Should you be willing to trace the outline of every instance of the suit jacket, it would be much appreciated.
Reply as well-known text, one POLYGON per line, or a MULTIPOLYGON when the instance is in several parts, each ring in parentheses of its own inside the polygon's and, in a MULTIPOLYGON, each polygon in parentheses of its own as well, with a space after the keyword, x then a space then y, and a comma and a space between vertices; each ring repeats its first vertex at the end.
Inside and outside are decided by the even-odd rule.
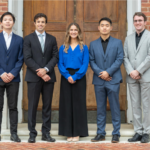
POLYGON ((54 68, 58 61, 58 51, 56 39, 55 37, 51 35, 46 33, 45 45, 44 50, 44 54, 42 51, 41 45, 36 33, 34 32, 24 38, 24 43, 23 50, 25 63, 27 66, 27 70, 25 78, 25 81, 30 82, 38 82, 41 78, 38 76, 36 71, 37 69, 46 67, 50 70, 49 71, 47 74, 51 77, 51 80, 47 82, 55 82, 56 80, 54 69, 54 68))
MULTIPOLYGON (((15 77, 14 78, 11 82, 20 82, 20 71, 23 64, 23 38, 13 33, 12 36, 12 38, 9 49, 7 50, 6 44, 3 34, 3 32, 1 32, 0 35, 0 75, 4 73, 4 72, 8 73, 12 73, 15 77)), ((0 80, 1 81, 2 81, 1 77, 0 80)))
POLYGON ((124 46, 124 65, 126 69, 127 74, 126 79, 127 83, 134 83, 137 81, 133 79, 128 75, 134 70, 137 70, 140 74, 141 75, 141 79, 138 80, 141 82, 150 82, 150 32, 147 30, 145 30, 142 36, 139 44, 137 50, 136 47, 136 37, 135 33, 132 34, 127 37, 126 38, 124 46))
POLYGON ((89 48, 90 54, 90 63, 91 67, 94 72, 93 79, 93 84, 96 85, 103 85, 105 81, 106 82, 108 82, 98 77, 100 75, 99 73, 103 71, 107 71, 112 78, 111 82, 110 80, 109 83, 112 84, 116 84, 122 82, 122 76, 121 72, 120 67, 123 61, 123 50, 122 41, 114 38, 110 36, 109 42, 107 46, 107 48, 105 54, 104 53, 101 41, 101 39, 99 38, 96 40, 90 43, 90 50, 89 48))

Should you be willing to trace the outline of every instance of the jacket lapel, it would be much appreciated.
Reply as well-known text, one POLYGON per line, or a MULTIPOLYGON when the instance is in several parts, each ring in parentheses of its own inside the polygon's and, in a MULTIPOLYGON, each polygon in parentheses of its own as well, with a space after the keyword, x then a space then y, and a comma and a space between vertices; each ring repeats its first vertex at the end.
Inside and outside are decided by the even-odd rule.
POLYGON ((44 55, 47 49, 46 48, 49 43, 49 39, 47 34, 46 32, 46 36, 44 49, 44 55))
POLYGON ((35 41, 37 44, 37 46, 39 50, 42 54, 43 56, 43 54, 40 42, 36 33, 35 31, 33 34, 33 35, 35 39, 35 41))
POLYGON ((147 37, 148 33, 148 32, 149 31, 145 30, 141 38, 140 42, 136 51, 136 55, 137 54, 142 44, 147 37))
POLYGON ((104 53, 101 41, 101 38, 99 38, 97 44, 98 53, 99 51, 102 55, 104 58, 104 53))
POLYGON ((4 37, 3 32, 1 32, 0 35, 0 39, 3 46, 5 50, 6 52, 7 50, 6 43, 4 37))
POLYGON ((10 52, 15 42, 16 37, 14 36, 16 36, 13 32, 11 41, 8 51, 7 49, 7 53, 11 53, 10 52))
POLYGON ((110 36, 108 44, 106 49, 105 56, 105 60, 108 54, 111 49, 113 42, 113 38, 110 36))

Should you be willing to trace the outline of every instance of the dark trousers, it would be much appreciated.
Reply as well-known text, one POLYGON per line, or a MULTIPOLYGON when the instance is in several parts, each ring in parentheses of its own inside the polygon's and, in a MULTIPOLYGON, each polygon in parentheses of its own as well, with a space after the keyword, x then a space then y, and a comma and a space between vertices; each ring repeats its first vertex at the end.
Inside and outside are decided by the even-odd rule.
POLYGON ((49 132, 51 128, 51 105, 53 93, 54 83, 52 83, 44 82, 42 79, 37 82, 27 82, 28 88, 28 128, 30 132, 30 136, 35 137, 37 136, 37 131, 35 130, 36 122, 36 116, 38 104, 39 103, 40 93, 42 94, 43 107, 42 110, 42 117, 43 121, 42 128, 42 134, 44 134, 49 133, 49 132))
POLYGON ((7 98, 9 111, 10 123, 10 130, 11 134, 16 133, 17 133, 18 118, 18 114, 17 105, 18 99, 19 83, 17 82, 12 82, 8 83, 0 82, 0 131, 1 131, 2 115, 4 100, 4 93, 6 88, 7 98))
MULTIPOLYGON (((70 84, 62 75, 61 80, 60 96, 59 111, 59 135, 61 135, 71 137, 75 137, 77 136, 84 137, 88 136, 87 116, 86 103, 86 79, 85 75, 82 79, 76 81, 76 83, 74 84, 70 84)), ((72 76, 77 70, 72 69, 68 69, 69 72, 72 76)))
POLYGON ((112 84, 114 85, 107 83, 109 82, 105 82, 104 85, 95 85, 95 90, 97 105, 97 134, 101 134, 105 136, 106 132, 105 133, 106 119, 106 114, 107 98, 108 96, 111 111, 112 121, 112 122, 114 129, 112 133, 112 135, 114 135, 116 134, 120 136, 120 126, 121 122, 120 113, 119 94, 120 84, 112 84))

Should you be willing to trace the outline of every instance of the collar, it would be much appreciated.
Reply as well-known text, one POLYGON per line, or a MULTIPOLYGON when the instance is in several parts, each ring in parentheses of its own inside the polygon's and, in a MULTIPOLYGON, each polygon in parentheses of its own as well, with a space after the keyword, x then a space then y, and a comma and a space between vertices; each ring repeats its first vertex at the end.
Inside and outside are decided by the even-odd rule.
MULTIPOLYGON (((36 29, 35 31, 37 35, 37 36, 41 35, 41 33, 39 33, 36 29)), ((46 35, 45 31, 42 33, 42 36, 44 36, 46 35)))
MULTIPOLYGON (((9 34, 3 30, 3 34, 4 36, 9 34)), ((12 32, 8 35, 11 36, 12 36, 13 32, 12 32)))
POLYGON ((109 42, 110 36, 104 41, 100 36, 101 39, 101 42, 109 42))
POLYGON ((139 36, 138 35, 136 31, 136 37, 141 37, 142 37, 143 33, 144 33, 145 29, 139 34, 139 36))

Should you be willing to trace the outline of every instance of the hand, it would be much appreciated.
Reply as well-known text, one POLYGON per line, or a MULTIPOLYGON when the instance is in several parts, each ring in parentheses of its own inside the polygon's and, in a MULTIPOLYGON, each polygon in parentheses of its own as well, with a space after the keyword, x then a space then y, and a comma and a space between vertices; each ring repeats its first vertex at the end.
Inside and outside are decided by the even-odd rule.
POLYGON ((46 82, 49 82, 47 81, 51 80, 50 76, 46 74, 43 76, 42 75, 42 79, 46 82))
POLYGON ((6 72, 2 74, 1 78, 5 83, 9 83, 11 81, 8 76, 6 72))
POLYGON ((73 80, 71 76, 69 77, 68 78, 68 82, 72 84, 74 84, 76 81, 73 80))
POLYGON ((112 79, 112 77, 108 77, 108 78, 104 80, 106 81, 111 81, 112 79))
POLYGON ((11 82, 14 78, 14 75, 10 73, 7 74, 7 75, 11 82))
POLYGON ((109 75, 107 71, 104 71, 99 73, 101 74, 97 77, 103 78, 101 79, 105 80, 110 77, 109 76, 109 75))
POLYGON ((44 68, 41 68, 36 70, 37 71, 37 75, 40 77, 43 77, 47 72, 44 68))
POLYGON ((135 78, 136 80, 141 79, 141 76, 140 75, 135 78))
POLYGON ((137 79, 135 78, 139 76, 139 72, 137 70, 133 70, 130 74, 131 78, 135 79, 137 79))

